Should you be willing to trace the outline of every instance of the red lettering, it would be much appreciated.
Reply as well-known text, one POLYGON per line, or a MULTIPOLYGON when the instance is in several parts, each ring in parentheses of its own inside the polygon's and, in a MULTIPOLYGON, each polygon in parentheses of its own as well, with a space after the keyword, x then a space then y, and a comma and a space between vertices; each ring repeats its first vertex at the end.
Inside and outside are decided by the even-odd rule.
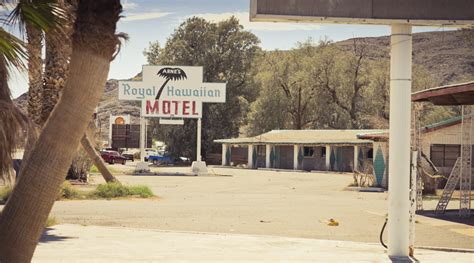
POLYGON ((172 102, 174 105, 174 111, 173 115, 178 115, 178 107, 179 101, 172 101, 172 102))
POLYGON ((189 115, 189 111, 188 113, 189 108, 190 108, 188 104, 189 104, 189 101, 183 101, 183 115, 189 115))
POLYGON ((170 101, 163 101, 162 104, 162 113, 165 114, 170 114, 170 108, 171 107, 170 103, 171 105, 170 101))
POLYGON ((197 113, 196 110, 196 101, 192 101, 192 115, 199 115, 198 111, 197 113))
POLYGON ((155 100, 153 106, 152 106, 150 101, 148 99, 146 102, 146 114, 158 114, 159 112, 159 105, 158 100, 155 100))

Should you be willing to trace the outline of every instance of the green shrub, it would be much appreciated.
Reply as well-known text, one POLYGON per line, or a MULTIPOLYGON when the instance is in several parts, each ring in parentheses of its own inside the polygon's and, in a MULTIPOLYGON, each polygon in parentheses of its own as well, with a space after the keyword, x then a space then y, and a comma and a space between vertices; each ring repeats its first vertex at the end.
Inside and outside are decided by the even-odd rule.
POLYGON ((58 194, 58 199, 76 199, 80 197, 80 195, 78 191, 73 188, 71 184, 67 181, 65 181, 61 186, 60 190, 58 194))
POLYGON ((92 165, 89 171, 91 173, 99 173, 98 168, 94 165, 92 165))
POLYGON ((146 186, 133 186, 129 187, 116 182, 112 182, 114 183, 100 184, 93 193, 93 195, 99 198, 104 198, 108 199, 113 198, 131 196, 136 195, 145 198, 153 196, 153 194, 150 189, 146 186))
POLYGON ((146 198, 154 196, 150 188, 146 186, 142 186, 138 185, 140 186, 130 186, 129 188, 132 195, 136 195, 141 197, 142 198, 146 198))
POLYGON ((6 203, 8 199, 11 194, 12 190, 12 187, 2 187, 4 188, 0 188, 0 203, 4 204, 5 203, 6 203))

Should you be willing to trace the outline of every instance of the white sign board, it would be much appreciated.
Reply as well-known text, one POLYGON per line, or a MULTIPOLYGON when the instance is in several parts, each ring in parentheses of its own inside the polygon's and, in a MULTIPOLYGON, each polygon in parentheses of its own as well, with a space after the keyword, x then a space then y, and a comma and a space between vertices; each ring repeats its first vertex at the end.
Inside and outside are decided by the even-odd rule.
POLYGON ((159 124, 166 125, 184 125, 184 119, 164 119, 160 118, 159 120, 159 124))
POLYGON ((119 81, 119 100, 151 100, 156 99, 158 94, 160 99, 172 101, 189 101, 217 103, 224 103, 226 99, 226 83, 208 83, 202 82, 203 76, 203 71, 202 67, 188 66, 159 66, 145 65, 143 68, 143 81, 119 81))

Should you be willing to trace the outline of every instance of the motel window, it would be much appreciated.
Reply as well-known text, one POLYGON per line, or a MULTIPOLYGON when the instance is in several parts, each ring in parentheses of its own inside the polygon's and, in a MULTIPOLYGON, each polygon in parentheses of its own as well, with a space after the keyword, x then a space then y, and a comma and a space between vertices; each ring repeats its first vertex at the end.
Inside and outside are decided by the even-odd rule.
POLYGON ((314 153, 314 148, 312 147, 304 147, 304 157, 313 157, 314 153))
POLYGON ((367 158, 369 159, 373 159, 373 149, 370 149, 367 153, 367 158))
POLYGON ((321 157, 325 157, 326 155, 326 147, 321 147, 321 157))
POLYGON ((431 153, 430 154, 431 160, 435 166, 442 167, 453 167, 457 159, 460 155, 460 145, 449 145, 437 144, 433 144, 430 149, 431 153))

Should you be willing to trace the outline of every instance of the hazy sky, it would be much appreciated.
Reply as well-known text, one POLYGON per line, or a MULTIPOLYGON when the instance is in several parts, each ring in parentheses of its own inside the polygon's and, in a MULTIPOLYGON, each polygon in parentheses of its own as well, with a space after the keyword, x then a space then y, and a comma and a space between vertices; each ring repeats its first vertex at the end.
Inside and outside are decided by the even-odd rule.
MULTIPOLYGON (((316 40, 326 37, 332 40, 337 41, 355 37, 381 36, 390 34, 389 26, 336 25, 324 24, 254 23, 249 23, 249 0, 129 0, 122 1, 125 17, 118 23, 118 30, 129 34, 130 40, 126 42, 117 58, 112 63, 109 78, 124 79, 135 76, 141 69, 141 65, 146 64, 146 60, 142 53, 149 43, 158 40, 162 46, 173 31, 180 24, 188 17, 197 16, 213 21, 223 20, 233 15, 239 19, 244 28, 251 31, 260 38, 262 48, 267 50, 278 49, 290 49, 299 41, 304 41, 310 37, 316 40)), ((10 83, 14 98, 27 91, 27 74, 13 74, 10 83)), ((414 28, 414 32, 446 30, 442 28, 414 28)))

